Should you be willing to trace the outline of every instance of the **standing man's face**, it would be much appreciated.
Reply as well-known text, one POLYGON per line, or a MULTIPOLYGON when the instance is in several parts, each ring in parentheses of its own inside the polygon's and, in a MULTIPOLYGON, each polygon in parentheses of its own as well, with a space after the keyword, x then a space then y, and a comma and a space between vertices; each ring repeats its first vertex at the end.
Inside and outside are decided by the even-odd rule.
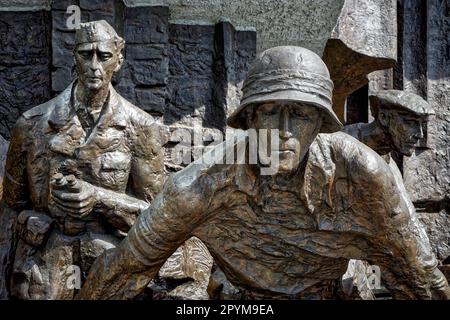
POLYGON ((273 102, 259 105, 255 107, 254 113, 251 126, 256 129, 279 129, 279 173, 287 173, 296 170, 308 151, 310 146, 318 134, 322 124, 321 112, 314 106, 290 102, 273 102))
POLYGON ((397 151, 406 156, 411 156, 418 141, 424 137, 423 132, 423 126, 427 119, 423 117, 420 117, 410 113, 398 111, 390 111, 389 122, 387 127, 390 135, 392 139, 392 143, 397 151))
POLYGON ((120 53, 115 44, 114 41, 106 41, 100 42, 86 43, 78 45, 75 50, 75 54, 76 68, 79 80, 85 89, 95 91, 108 87, 114 73, 120 69, 121 64, 120 53))

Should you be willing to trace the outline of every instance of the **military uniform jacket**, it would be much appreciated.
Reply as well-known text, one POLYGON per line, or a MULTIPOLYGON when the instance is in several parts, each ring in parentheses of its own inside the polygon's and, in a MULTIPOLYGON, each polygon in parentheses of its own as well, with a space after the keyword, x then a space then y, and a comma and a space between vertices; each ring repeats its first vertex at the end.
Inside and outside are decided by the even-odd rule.
MULTIPOLYGON (((110 86, 108 98, 93 128, 85 130, 81 124, 75 109, 73 100, 75 84, 71 85, 55 98, 24 113, 14 126, 5 169, 3 215, 12 221, 16 221, 16 237, 12 236, 9 224, 4 226, 6 234, 5 241, 11 257, 6 259, 6 264, 12 264, 11 287, 11 295, 21 299, 72 299, 75 289, 66 285, 71 272, 66 271, 74 265, 79 266, 85 274, 94 260, 103 250, 116 246, 135 221, 139 213, 146 208, 161 188, 163 180, 162 126, 149 115, 125 100, 110 86), (51 177, 57 172, 67 175, 72 174, 96 187, 100 198, 87 219, 81 220, 50 209, 49 186, 51 177), (16 247, 14 238, 20 237, 16 247)), ((5 285, 2 280, 2 293, 5 285)))
MULTIPOLYGON (((162 191, 151 205, 139 218, 128 234, 124 244, 136 259, 148 267, 150 276, 155 273, 173 251, 188 237, 195 235, 206 244, 216 262, 235 286, 269 297, 315 298, 315 287, 327 280, 340 278, 345 271, 349 259, 362 259, 380 267, 384 281, 396 298, 431 298, 431 288, 439 287, 448 290, 447 282, 439 271, 426 234, 400 193, 398 184, 386 162, 373 151, 355 139, 343 133, 319 134, 309 151, 307 158, 288 183, 283 185, 276 183, 273 178, 260 176, 258 166, 216 164, 214 151, 169 178, 162 191)), ((122 292, 120 288, 125 287, 129 290, 131 285, 103 283, 101 278, 114 273, 107 263, 108 270, 102 270, 100 265, 84 289, 83 298, 125 298, 130 292, 122 292)))
POLYGON ((142 206, 137 200, 133 209, 132 198, 150 202, 160 189, 163 177, 163 156, 161 142, 161 127, 152 117, 124 99, 110 86, 109 98, 91 132, 85 132, 73 107, 73 83, 55 98, 24 113, 14 127, 6 165, 5 189, 4 193, 6 202, 10 207, 24 208, 31 207, 38 211, 48 212, 49 188, 49 181, 54 173, 72 174, 81 179, 103 189, 108 196, 115 197, 121 194, 130 195, 129 208, 122 208, 116 203, 108 204, 107 200, 95 209, 106 214, 107 220, 119 229, 127 231, 142 206))

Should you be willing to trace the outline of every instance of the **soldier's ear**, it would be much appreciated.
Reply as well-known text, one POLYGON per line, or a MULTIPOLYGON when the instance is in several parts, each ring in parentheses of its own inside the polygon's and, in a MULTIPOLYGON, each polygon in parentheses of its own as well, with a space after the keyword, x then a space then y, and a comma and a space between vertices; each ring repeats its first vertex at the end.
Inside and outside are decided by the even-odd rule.
POLYGON ((123 53, 121 51, 119 54, 119 58, 118 63, 114 71, 115 72, 119 71, 122 66, 122 65, 124 61, 123 53))
POLYGON ((377 118, 381 126, 386 127, 390 126, 389 125, 389 113, 382 109, 381 108, 378 112, 378 114, 377 118))

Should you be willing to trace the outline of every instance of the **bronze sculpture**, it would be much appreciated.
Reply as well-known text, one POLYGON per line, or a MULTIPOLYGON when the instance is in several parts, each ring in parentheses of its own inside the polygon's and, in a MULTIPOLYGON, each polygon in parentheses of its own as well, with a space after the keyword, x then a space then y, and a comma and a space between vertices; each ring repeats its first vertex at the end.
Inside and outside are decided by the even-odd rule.
POLYGON ((411 156, 418 141, 423 138, 423 126, 427 123, 429 116, 434 115, 434 112, 425 100, 421 97, 413 93, 397 90, 384 90, 370 96, 370 101, 372 114, 375 119, 372 123, 359 123, 346 126, 343 131, 351 135, 367 145, 383 157, 394 151, 406 156, 411 156))
POLYGON ((15 125, 7 158, 4 185, 4 201, 2 214, 17 217, 15 237, 11 246, 10 295, 20 299, 72 299, 76 288, 74 276, 84 277, 94 260, 104 249, 114 247, 125 235, 141 211, 148 206, 163 184, 164 172, 161 131, 161 125, 148 114, 122 98, 111 86, 111 78, 120 68, 124 59, 122 53, 124 41, 105 20, 82 23, 75 35, 76 80, 57 97, 24 113, 15 125))
MULTIPOLYGON (((385 162, 374 152, 356 140, 343 133, 335 133, 341 126, 331 108, 332 85, 327 68, 317 55, 306 49, 290 46, 267 49, 254 62, 244 85, 241 106, 229 119, 228 124, 245 128, 280 129, 280 170, 275 176, 261 176, 257 165, 230 165, 196 162, 170 177, 150 207, 141 215, 124 240, 117 248, 107 251, 97 259, 79 295, 80 299, 121 299, 132 298, 142 290, 176 248, 191 235, 195 235, 205 243, 220 267, 234 285, 248 292, 248 297, 263 298, 326 298, 332 296, 329 290, 330 282, 342 276, 350 258, 364 259, 380 266, 389 288, 396 298, 450 298, 448 283, 436 267, 437 263, 426 237, 398 191, 396 182, 385 162)), ((241 134, 240 139, 246 140, 246 134, 241 134)))
MULTIPOLYGON (((370 123, 359 123, 348 125, 342 130, 368 146, 379 154, 386 162, 389 166, 396 180, 404 200, 407 204, 410 211, 416 211, 404 186, 402 175, 395 161, 392 156, 392 152, 405 156, 411 156, 414 151, 414 147, 418 141, 424 137, 423 128, 426 124, 429 118, 434 112, 426 101, 419 96, 413 93, 397 90, 382 90, 370 96, 370 105, 374 121, 370 123)), ((354 260, 350 262, 356 266, 348 270, 348 276, 358 279, 357 287, 360 291, 359 294, 367 298, 374 298, 373 291, 369 288, 365 274, 365 270, 369 267, 367 263, 363 261, 354 260), (352 272, 359 272, 359 274, 352 274, 352 272)))

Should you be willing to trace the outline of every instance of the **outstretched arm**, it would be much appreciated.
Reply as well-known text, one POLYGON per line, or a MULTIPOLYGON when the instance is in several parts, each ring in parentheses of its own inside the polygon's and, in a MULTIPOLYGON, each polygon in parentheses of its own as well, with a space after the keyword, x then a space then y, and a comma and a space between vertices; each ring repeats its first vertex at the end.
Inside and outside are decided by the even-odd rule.
POLYGON ((422 299, 439 298, 450 298, 450 292, 447 282, 442 274, 437 268, 437 262, 424 229, 417 219, 415 210, 404 187, 402 180, 380 156, 366 146, 345 134, 323 135, 310 152, 310 164, 306 169, 306 187, 316 192, 309 192, 308 201, 318 220, 319 229, 324 231, 324 244, 327 249, 326 253, 332 257, 341 258, 366 260, 373 265, 379 266, 381 270, 381 277, 395 298, 422 299), (330 230, 338 232, 341 240, 338 244, 327 237, 330 230))
POLYGON ((367 260, 373 264, 380 266, 384 282, 395 298, 408 299, 450 299, 450 291, 447 281, 437 267, 438 262, 433 253, 425 230, 418 219, 414 208, 405 189, 400 173, 395 170, 395 164, 389 165, 379 157, 369 156, 363 165, 353 171, 352 176, 355 181, 359 178, 359 187, 358 192, 355 203, 359 203, 360 212, 364 211, 372 215, 372 221, 376 221, 377 226, 371 228, 376 231, 371 241, 371 247, 367 253, 367 260), (370 200, 363 201, 363 196, 370 200))
POLYGON ((195 163, 173 175, 167 180, 161 193, 155 198, 150 207, 141 214, 119 247, 107 251, 96 260, 84 285, 80 292, 78 299, 127 299, 132 298, 142 292, 170 255, 186 240, 191 236, 193 230, 207 218, 207 214, 215 210, 218 202, 212 200, 216 192, 222 189, 230 182, 220 169, 210 172, 206 166, 195 163))

